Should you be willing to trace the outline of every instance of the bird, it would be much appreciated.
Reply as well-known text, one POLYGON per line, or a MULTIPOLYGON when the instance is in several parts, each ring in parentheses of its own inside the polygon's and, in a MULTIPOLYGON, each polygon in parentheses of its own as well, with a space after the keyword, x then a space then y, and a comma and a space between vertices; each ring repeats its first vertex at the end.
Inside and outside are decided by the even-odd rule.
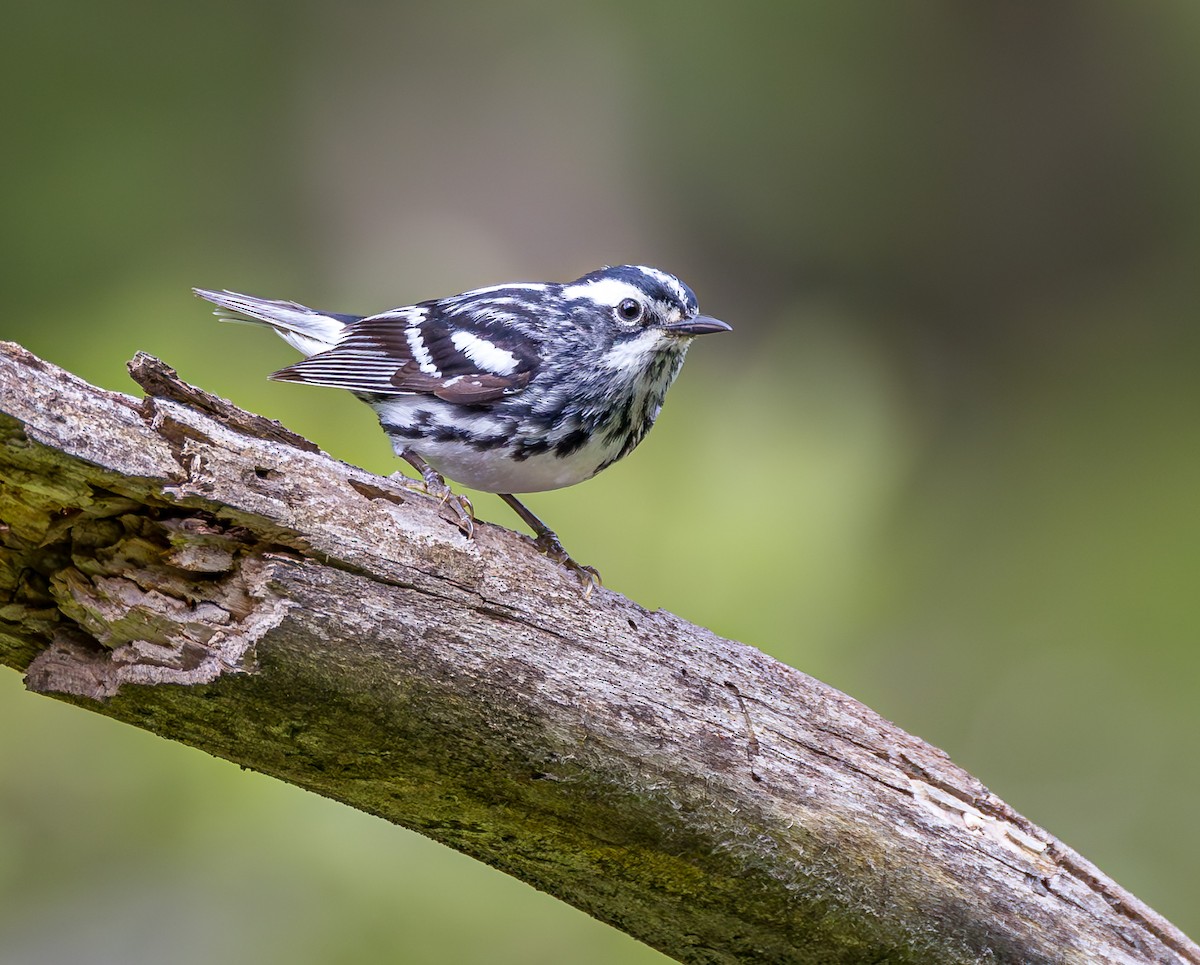
POLYGON ((588 592, 602 581, 596 568, 579 564, 566 552, 557 534, 514 495, 564 488, 589 479, 629 454, 649 432, 696 336, 732 330, 727 323, 700 313, 694 291, 672 274, 646 265, 602 267, 568 283, 520 282, 494 285, 364 316, 319 311, 291 301, 266 299, 227 290, 192 289, 196 295, 218 306, 213 314, 223 320, 266 324, 306 358, 269 375, 272 380, 343 388, 373 408, 396 453, 421 475, 420 488, 441 500, 468 539, 473 535, 474 510, 468 498, 449 488, 446 478, 473 489, 498 494, 533 531, 535 547, 576 575, 588 592))

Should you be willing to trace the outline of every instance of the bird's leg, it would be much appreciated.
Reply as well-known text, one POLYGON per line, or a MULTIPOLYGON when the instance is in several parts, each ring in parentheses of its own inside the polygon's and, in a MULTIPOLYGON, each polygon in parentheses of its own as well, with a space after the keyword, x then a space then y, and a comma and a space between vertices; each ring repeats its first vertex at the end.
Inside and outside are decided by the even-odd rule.
POLYGON ((593 588, 603 584, 599 572, 593 567, 579 564, 565 550, 556 534, 533 513, 511 494, 499 493, 500 498, 505 501, 532 530, 536 534, 535 544, 541 552, 575 574, 585 588, 585 598, 589 596, 593 588))
POLYGON ((439 473, 417 454, 405 449, 399 455, 421 474, 424 491, 429 495, 439 499, 442 505, 449 508, 453 516, 453 521, 468 539, 472 537, 474 525, 474 511, 471 501, 464 495, 454 493, 439 473))

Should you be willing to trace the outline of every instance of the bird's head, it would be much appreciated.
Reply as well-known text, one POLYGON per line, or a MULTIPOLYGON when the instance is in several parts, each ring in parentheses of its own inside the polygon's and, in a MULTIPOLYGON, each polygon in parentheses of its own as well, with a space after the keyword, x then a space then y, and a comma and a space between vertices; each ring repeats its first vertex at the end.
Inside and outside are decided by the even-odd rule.
POLYGON ((714 318, 700 314, 696 298, 691 289, 672 274, 647 266, 623 265, 593 271, 562 289, 567 306, 583 309, 598 322, 597 329, 606 335, 606 350, 598 361, 606 368, 633 371, 643 370, 657 355, 682 355, 693 336, 731 330, 731 326, 714 318))

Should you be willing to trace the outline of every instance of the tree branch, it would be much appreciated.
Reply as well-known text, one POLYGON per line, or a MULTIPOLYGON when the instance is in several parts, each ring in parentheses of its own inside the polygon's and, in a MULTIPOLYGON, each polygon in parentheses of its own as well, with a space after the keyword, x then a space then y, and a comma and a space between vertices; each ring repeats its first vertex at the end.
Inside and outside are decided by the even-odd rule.
POLYGON ((484 523, 468 542, 427 496, 331 459, 282 427, 183 384, 162 364, 140 355, 130 368, 152 395, 142 400, 94 388, 10 343, 0 344, 0 661, 25 672, 27 685, 416 829, 541 888, 681 960, 697 962, 1200 962, 1200 947, 1074 852, 1015 812, 937 751, 848 697, 754 650, 600 589, 586 603, 574 578, 537 554, 526 538, 484 523))

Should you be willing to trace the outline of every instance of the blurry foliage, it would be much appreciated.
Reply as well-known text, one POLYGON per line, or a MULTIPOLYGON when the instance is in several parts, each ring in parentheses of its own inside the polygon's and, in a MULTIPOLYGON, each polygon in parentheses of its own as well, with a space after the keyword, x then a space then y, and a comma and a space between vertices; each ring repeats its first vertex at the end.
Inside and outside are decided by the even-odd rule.
MULTIPOLYGON (((396 466, 368 411, 346 395, 264 381, 290 354, 270 333, 217 325, 187 293, 190 285, 223 286, 361 312, 512 278, 569 278, 604 263, 639 260, 677 271, 736 333, 698 344, 651 440, 629 460, 580 488, 532 497, 578 557, 599 567, 613 588, 755 645, 842 688, 932 742, 1194 936, 1200 929, 1194 882, 1200 705, 1198 354, 1200 7, 1188 2, 1015 4, 626 4, 578 8, 535 2, 495 5, 61 3, 7 10, 0 282, 6 298, 0 333, 99 384, 130 390, 122 365, 139 348, 166 358, 187 378, 307 434, 336 456, 386 474, 396 466)), ((504 876, 378 821, 76 710, 23 695, 15 674, 0 674, 0 944, 7 962, 653 961, 661 956, 504 876)), ((517 525, 496 499, 479 497, 483 517, 517 525)))

